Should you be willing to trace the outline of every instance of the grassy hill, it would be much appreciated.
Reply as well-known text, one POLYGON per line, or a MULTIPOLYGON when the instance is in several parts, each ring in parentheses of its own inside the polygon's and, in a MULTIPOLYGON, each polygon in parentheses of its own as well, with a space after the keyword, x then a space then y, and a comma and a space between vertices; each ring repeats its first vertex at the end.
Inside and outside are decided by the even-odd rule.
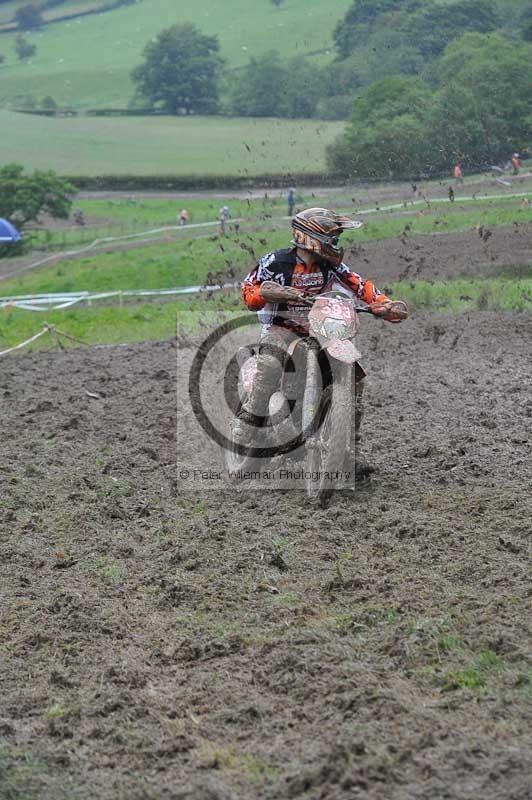
MULTIPOLYGON (((268 0, 197 0, 193 3, 183 0, 140 0, 135 4, 104 13, 52 24, 26 36, 37 46, 36 56, 26 62, 18 63, 14 49, 15 33, 0 34, 0 51, 7 59, 0 67, 0 105, 17 105, 31 97, 38 102, 50 94, 59 104, 80 108, 126 105, 134 91, 129 78, 130 70, 141 61, 142 50, 148 41, 162 29, 174 23, 188 21, 195 23, 208 35, 218 35, 222 53, 229 67, 236 68, 246 63, 252 55, 276 49, 285 56, 318 52, 317 59, 329 58, 327 51, 331 44, 334 27, 350 5, 350 0, 329 0, 325 3, 305 0, 285 0, 279 9, 268 0)), ((9 19, 16 8, 25 4, 23 0, 3 5, 1 21, 9 19)), ((77 1, 55 7, 54 13, 67 12, 91 5, 77 1)))
POLYGON ((54 169, 64 175, 136 174, 141 175, 252 175, 295 173, 315 173, 325 170, 324 155, 325 145, 330 143, 343 128, 343 123, 305 120, 253 119, 229 119, 221 117, 46 118, 0 110, 0 125, 5 156, 3 160, 23 163, 29 168, 54 169))

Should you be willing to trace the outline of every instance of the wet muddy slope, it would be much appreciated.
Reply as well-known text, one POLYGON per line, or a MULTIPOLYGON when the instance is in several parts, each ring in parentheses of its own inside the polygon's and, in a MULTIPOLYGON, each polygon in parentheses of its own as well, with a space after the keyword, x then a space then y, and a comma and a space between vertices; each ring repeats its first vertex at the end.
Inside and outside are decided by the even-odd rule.
POLYGON ((532 265, 532 225, 517 222, 513 225, 497 227, 492 229, 484 228, 454 233, 412 236, 407 232, 396 238, 364 243, 347 250, 347 261, 362 274, 367 274, 382 282, 401 280, 443 280, 459 277, 491 277, 500 274, 505 268, 520 265, 532 265))

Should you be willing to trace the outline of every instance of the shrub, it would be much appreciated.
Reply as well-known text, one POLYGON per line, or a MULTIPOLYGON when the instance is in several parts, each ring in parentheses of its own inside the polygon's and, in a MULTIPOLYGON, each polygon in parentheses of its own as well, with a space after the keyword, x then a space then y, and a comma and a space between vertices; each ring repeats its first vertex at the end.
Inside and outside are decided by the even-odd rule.
POLYGON ((23 60, 32 56, 36 53, 36 46, 28 41, 20 34, 16 37, 15 44, 15 49, 19 60, 23 60))
POLYGON ((42 24, 42 15, 39 7, 35 4, 31 3, 18 8, 14 15, 14 19, 21 30, 29 30, 39 28, 42 24))

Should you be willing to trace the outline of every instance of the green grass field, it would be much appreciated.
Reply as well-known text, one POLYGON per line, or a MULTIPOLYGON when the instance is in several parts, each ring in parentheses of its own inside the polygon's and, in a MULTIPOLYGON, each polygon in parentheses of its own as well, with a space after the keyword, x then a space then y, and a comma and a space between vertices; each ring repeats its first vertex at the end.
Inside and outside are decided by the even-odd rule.
MULTIPOLYGON (((172 24, 187 21, 197 24, 204 33, 219 36, 222 54, 230 68, 242 66, 252 56, 276 49, 286 57, 325 51, 332 46, 332 33, 337 23, 349 7, 351 0, 329 0, 325 3, 287 0, 278 9, 268 0, 227 0, 220 2, 205 0, 190 3, 185 0, 141 0, 135 4, 105 13, 50 25, 28 37, 37 47, 37 53, 31 60, 19 63, 14 53, 14 33, 0 35, 0 52, 6 56, 6 63, 0 67, 0 105, 22 103, 24 98, 31 97, 37 102, 50 94, 59 105, 80 108, 115 106, 125 107, 134 92, 129 75, 133 67, 140 62, 145 44, 162 29, 172 24)), ((9 13, 3 12, 3 21, 11 17, 13 8, 21 6, 25 2, 9 3, 9 13)), ((66 4, 59 9, 67 10, 70 4, 66 4)), ((321 58, 332 58, 324 52, 321 58)))
MULTIPOLYGON (((216 271, 233 266, 240 276, 253 261, 253 256, 236 241, 229 238, 223 240, 207 237, 140 248, 124 252, 106 253, 76 260, 66 260, 54 266, 46 267, 11 280, 0 282, 0 295, 5 296, 11 295, 78 291, 105 291, 115 289, 160 289, 201 284, 209 271, 216 271)), ((276 233, 245 235, 241 240, 247 248, 253 248, 257 256, 271 248, 284 246, 288 240, 286 232, 280 231, 276 233)))
MULTIPOLYGON (((277 220, 278 229, 273 229, 270 221, 257 218, 242 227, 241 236, 219 239, 214 236, 215 230, 199 238, 177 239, 165 244, 147 246, 128 251, 93 255, 83 258, 63 261, 56 265, 45 267, 15 279, 0 281, 1 296, 68 291, 104 291, 112 289, 162 289, 200 284, 204 281, 208 272, 233 267, 239 275, 254 262, 249 248, 258 255, 286 245, 289 239, 286 229, 281 220, 277 220), (262 224, 267 229, 253 233, 246 232, 250 225, 256 230, 262 224)), ((434 212, 420 215, 416 212, 399 216, 384 214, 364 217, 364 226, 361 230, 343 235, 346 242, 382 239, 401 235, 406 225, 410 226, 409 235, 474 229, 476 225, 493 226, 532 221, 532 208, 522 209, 516 201, 513 206, 486 208, 480 203, 461 209, 458 204, 438 207, 434 212)), ((152 202, 157 209, 165 208, 165 201, 144 201, 142 205, 149 209, 152 202)), ((127 206, 120 205, 121 212, 127 220, 127 206)), ((90 234, 89 239, 96 235, 96 231, 83 231, 83 235, 90 234)), ((92 210, 97 207, 96 201, 90 201, 92 210)), ((108 201, 101 201, 108 209, 108 201)), ((198 201, 200 211, 203 201, 198 201)), ((133 214, 135 205, 130 207, 133 214)))
POLYGON ((343 129, 344 123, 303 120, 251 119, 212 117, 101 118, 47 118, 5 111, 0 111, 4 161, 23 163, 28 168, 53 169, 63 175, 214 175, 250 176, 263 174, 316 173, 325 169, 324 149, 343 129))
MULTIPOLYGON (((138 199, 134 197, 104 200, 76 200, 74 205, 86 214, 87 225, 60 229, 32 230, 31 235, 33 247, 52 251, 82 247, 97 239, 128 235, 153 228, 176 225, 178 212, 184 206, 189 211, 189 224, 217 221, 222 200, 181 198, 177 195, 175 199, 138 199)), ((415 232, 428 232, 432 229, 457 230, 466 229, 476 224, 490 225, 507 224, 529 219, 528 209, 521 207, 521 198, 505 198, 488 201, 484 200, 458 201, 453 205, 443 201, 432 201, 429 209, 421 201, 403 211, 383 212, 362 216, 366 227, 356 237, 373 238, 400 233, 401 223, 414 225, 415 232)), ((229 204, 231 219, 242 219, 241 228, 244 232, 252 225, 264 228, 271 219, 278 225, 286 212, 286 192, 276 191, 262 199, 234 199, 222 201, 229 204)), ((340 191, 336 197, 315 195, 310 196, 298 195, 297 202, 300 208, 316 205, 331 205, 339 210, 356 215, 349 198, 340 191)), ((208 232, 185 228, 175 234, 179 239, 208 232)), ((209 232, 214 234, 218 228, 213 226, 209 232)))
POLYGON ((458 279, 430 283, 425 281, 409 282, 397 282, 392 285, 394 296, 403 298, 412 309, 434 311, 443 313, 476 310, 510 311, 511 310, 532 311, 532 272, 529 268, 527 277, 516 280, 512 277, 503 277, 480 279, 458 279))
MULTIPOLYGON (((225 272, 224 279, 240 279, 259 254, 287 245, 287 231, 281 220, 269 217, 284 210, 284 202, 277 197, 267 203, 234 201, 232 211, 248 217, 238 238, 207 235, 143 247, 125 252, 97 254, 85 258, 66 260, 0 283, 0 295, 5 296, 58 292, 157 289, 203 284, 209 270, 225 272)), ((9 308, 0 315, 0 349, 13 345, 34 334, 42 327, 43 319, 90 343, 139 341, 169 337, 174 333, 177 312, 186 323, 188 314, 203 305, 206 314, 217 314, 239 303, 237 294, 217 295, 210 301, 192 296, 177 302, 140 302, 122 307, 94 305, 90 308, 76 308, 39 315, 9 308)), ((532 276, 530 268, 516 268, 488 275, 483 279, 462 279, 431 283, 424 281, 397 283, 389 287, 393 295, 404 298, 415 310, 464 311, 473 309, 528 310, 532 309, 532 276)), ((419 208, 400 215, 382 212, 364 218, 365 224, 360 231, 345 234, 346 240, 381 239, 400 235, 409 224, 409 235, 471 229, 480 224, 491 227, 532 221, 532 208, 521 208, 518 198, 490 206, 484 201, 431 206, 420 215, 419 208)), ((92 200, 80 202, 86 213, 96 216, 100 214, 123 225, 134 216, 138 223, 154 224, 176 207, 175 201, 159 200, 126 201, 92 200)), ((189 210, 197 217, 213 214, 212 200, 191 200, 189 210)), ((49 340, 45 337, 34 346, 49 346, 49 340)))
MULTIPOLYGON (((31 314, 18 310, 11 310, 4 314, 0 320, 0 350, 7 349, 30 337, 41 330, 45 321, 74 337, 89 344, 138 342, 152 340, 163 340, 175 335, 177 318, 188 320, 191 316, 186 306, 175 303, 142 303, 144 304, 119 307, 77 308, 72 310, 47 312, 40 315, 31 314)), ((50 339, 46 335, 29 347, 35 349, 50 348, 50 339)))
MULTIPOLYGON (((109 199, 81 199, 75 201, 75 206, 91 217, 126 225, 143 225, 176 224, 176 213, 185 205, 190 215, 189 223, 197 223, 217 219, 222 200, 216 199, 182 199, 146 198, 138 199, 133 196, 129 198, 109 199)), ((262 199, 239 199, 223 200, 229 206, 232 218, 256 219, 260 220, 275 216, 283 216, 286 212, 286 191, 277 190, 262 199)), ((453 205, 443 201, 431 201, 431 214, 448 216, 462 215, 464 210, 482 212, 493 207, 493 214, 497 214, 497 207, 503 205, 507 211, 521 214, 521 198, 506 197, 495 200, 475 200, 467 201, 459 200, 453 205)), ((331 196, 310 195, 298 194, 296 200, 298 208, 330 203, 335 208, 356 213, 347 196, 342 196, 339 191, 339 196, 333 200, 331 196)), ((427 213, 426 204, 420 202, 406 210, 414 209, 414 213, 420 210, 427 213)))
MULTIPOLYGON (((380 217, 374 216, 364 218, 364 228, 358 234, 357 238, 370 239, 382 239, 399 235, 409 225, 408 234, 427 234, 435 232, 450 232, 471 229, 478 225, 491 226, 511 225, 515 222, 530 222, 532 218, 532 207, 521 208, 517 200, 511 205, 491 208, 487 208, 484 203, 478 202, 475 210, 475 203, 465 204, 462 209, 459 204, 437 204, 431 209, 422 209, 411 214, 406 213, 399 216, 391 214, 387 216, 380 217)), ((353 239, 355 234, 350 234, 353 239)))
MULTIPOLYGON (((112 236, 121 236, 166 226, 175 227, 180 210, 185 206, 189 214, 189 226, 198 223, 213 222, 214 226, 199 231, 190 227, 185 227, 174 234, 180 238, 186 238, 190 235, 211 235, 217 232, 220 207, 224 204, 228 205, 230 212, 229 228, 236 219, 243 220, 243 228, 247 229, 251 224, 258 228, 264 226, 273 218, 280 219, 287 211, 286 200, 278 190, 275 196, 260 200, 240 199, 214 200, 184 198, 166 199, 141 199, 93 200, 76 200, 74 208, 82 210, 86 216, 87 225, 56 229, 34 229, 28 232, 34 248, 53 250, 82 246, 100 238, 112 236)), ((307 207, 318 202, 316 197, 311 198, 298 195, 298 202, 301 207, 307 207)))
MULTIPOLYGON (((243 310, 239 293, 233 291, 214 296, 209 300, 192 297, 175 302, 130 304, 122 307, 110 306, 99 306, 33 314, 17 309, 4 310, 0 317, 0 350, 9 348, 29 338, 41 330, 45 321, 87 344, 120 343, 167 339, 175 335, 178 324, 188 333, 198 333, 197 320, 201 317, 202 325, 208 327, 224 322, 226 311, 243 310)), ((506 311, 517 310, 530 312, 532 308, 532 277, 530 273, 517 281, 512 277, 481 279, 460 279, 443 282, 405 282, 392 284, 393 295, 405 299, 413 310, 443 313, 482 310, 506 311)), ((31 345, 30 349, 50 348, 51 339, 46 335, 31 345)))

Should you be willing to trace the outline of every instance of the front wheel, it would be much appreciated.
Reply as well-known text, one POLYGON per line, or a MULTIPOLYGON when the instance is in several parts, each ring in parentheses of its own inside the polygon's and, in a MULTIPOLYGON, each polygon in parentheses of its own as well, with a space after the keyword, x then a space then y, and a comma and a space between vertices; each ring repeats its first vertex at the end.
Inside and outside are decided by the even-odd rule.
POLYGON ((247 476, 258 471, 265 466, 265 459, 250 454, 255 450, 260 448, 256 441, 251 441, 243 453, 231 440, 231 448, 223 450, 224 465, 228 476, 231 481, 238 481, 245 480, 247 476))
MULTIPOLYGON (((321 412, 319 418, 321 422, 319 429, 307 442, 307 450, 305 462, 307 496, 310 501, 326 507, 330 501, 341 475, 350 440, 351 422, 350 412, 351 408, 351 381, 352 365, 334 361, 332 365, 332 384, 322 391, 320 403, 321 412)), ((315 362, 307 378, 307 385, 305 395, 305 404, 308 396, 310 400, 305 416, 308 421, 314 407, 317 382, 317 359, 310 358, 309 363, 315 362), (314 383, 313 387, 309 385, 309 381, 314 383)))

